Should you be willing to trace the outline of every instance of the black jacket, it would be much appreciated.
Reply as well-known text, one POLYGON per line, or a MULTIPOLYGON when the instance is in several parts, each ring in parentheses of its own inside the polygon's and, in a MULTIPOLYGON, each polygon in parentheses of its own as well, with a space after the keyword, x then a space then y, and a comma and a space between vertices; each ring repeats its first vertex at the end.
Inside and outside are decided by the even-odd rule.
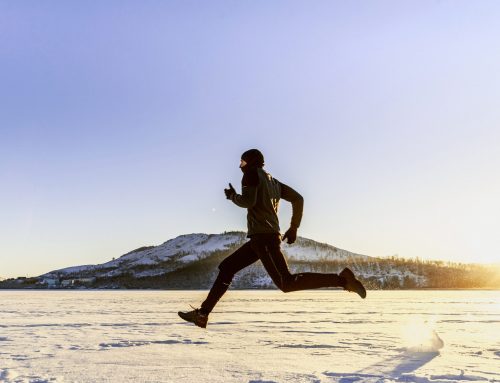
POLYGON ((242 193, 233 195, 231 199, 237 206, 248 209, 247 219, 248 231, 248 238, 254 234, 265 233, 280 233, 280 228, 277 214, 279 205, 279 200, 283 199, 291 202, 293 211, 290 226, 294 228, 298 228, 302 219, 303 205, 303 197, 297 192, 290 187, 280 182, 274 178, 262 168, 256 168, 245 172, 242 181, 242 193))

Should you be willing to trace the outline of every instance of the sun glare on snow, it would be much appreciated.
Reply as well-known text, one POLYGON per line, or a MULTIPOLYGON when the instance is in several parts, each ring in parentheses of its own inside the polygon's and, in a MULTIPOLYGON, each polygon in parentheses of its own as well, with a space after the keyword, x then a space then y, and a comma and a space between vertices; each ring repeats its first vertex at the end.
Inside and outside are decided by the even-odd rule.
POLYGON ((436 352, 444 346, 444 343, 435 330, 434 322, 426 320, 416 317, 418 318, 413 318, 401 326, 401 337, 404 345, 408 351, 419 352, 436 352))

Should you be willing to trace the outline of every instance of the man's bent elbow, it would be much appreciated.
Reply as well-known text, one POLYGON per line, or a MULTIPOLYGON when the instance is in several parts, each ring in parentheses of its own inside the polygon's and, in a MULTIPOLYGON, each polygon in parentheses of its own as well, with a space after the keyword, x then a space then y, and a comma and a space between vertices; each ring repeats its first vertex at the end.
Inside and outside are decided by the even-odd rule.
POLYGON ((304 203, 304 199, 300 194, 296 194, 298 195, 293 199, 292 204, 293 205, 303 207, 304 203))

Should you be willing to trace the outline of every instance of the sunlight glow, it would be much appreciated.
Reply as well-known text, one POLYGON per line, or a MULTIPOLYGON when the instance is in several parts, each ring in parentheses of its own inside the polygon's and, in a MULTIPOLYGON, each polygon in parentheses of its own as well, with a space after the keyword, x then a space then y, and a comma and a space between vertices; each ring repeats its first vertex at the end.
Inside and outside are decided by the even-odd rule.
POLYGON ((417 352, 436 352, 444 346, 444 342, 439 336, 434 328, 435 321, 429 321, 422 318, 412 318, 401 327, 401 337, 405 346, 408 351, 417 352))

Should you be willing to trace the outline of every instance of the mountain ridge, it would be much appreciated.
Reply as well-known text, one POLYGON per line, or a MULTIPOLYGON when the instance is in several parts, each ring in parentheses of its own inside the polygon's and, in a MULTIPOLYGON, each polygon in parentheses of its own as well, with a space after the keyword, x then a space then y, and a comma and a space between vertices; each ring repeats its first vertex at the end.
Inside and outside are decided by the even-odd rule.
MULTIPOLYGON (((8 279, 0 282, 0 288, 45 288, 49 287, 70 288, 95 288, 106 289, 110 288, 159 289, 208 289, 216 278, 220 262, 247 241, 246 233, 239 231, 230 231, 219 234, 196 233, 179 235, 156 246, 143 246, 128 252, 119 257, 100 264, 72 266, 54 270, 33 278, 8 279)), ((299 236, 293 245, 283 244, 281 247, 292 273, 307 272, 338 273, 346 266, 351 268, 368 289, 453 288, 500 288, 499 271, 477 265, 457 264, 446 264, 441 261, 424 261, 418 258, 413 260, 395 257, 383 258, 354 253, 328 244, 299 236)), ((237 289, 276 288, 260 262, 256 262, 238 273, 233 280, 232 287, 237 289)))
MULTIPOLYGON (((246 232, 232 231, 219 234, 194 233, 180 235, 156 246, 144 246, 128 252, 117 258, 101 264, 73 266, 54 270, 41 275, 41 277, 53 274, 67 274, 82 273, 93 271, 113 270, 115 275, 125 270, 143 269, 147 265, 155 266, 169 262, 176 266, 180 263, 185 264, 203 259, 210 256, 214 251, 235 250, 246 242, 246 232)), ((367 260, 373 257, 347 251, 326 243, 322 243, 299 236, 293 245, 283 244, 282 250, 288 260, 293 261, 319 261, 349 259, 367 260)))
MULTIPOLYGON (((88 286, 90 277, 92 281, 92 287, 109 288, 209 288, 216 276, 218 264, 227 256, 233 252, 247 241, 246 233, 238 231, 232 231, 219 234, 194 233, 180 235, 156 246, 144 246, 128 252, 117 258, 101 264, 75 266, 54 270, 42 275, 38 278, 50 278, 62 280, 83 280, 88 286)), ((298 237, 293 245, 283 244, 281 248, 286 258, 292 273, 303 272, 339 273, 344 266, 349 266, 366 281, 373 280, 375 286, 379 286, 388 276, 377 277, 377 258, 344 250, 329 244, 302 237, 298 237)), ((234 288, 276 288, 260 262, 256 262, 236 275, 232 284, 234 288)), ((400 280, 407 278, 413 280, 415 285, 421 285, 426 278, 410 271, 391 270, 391 275, 400 280)))

